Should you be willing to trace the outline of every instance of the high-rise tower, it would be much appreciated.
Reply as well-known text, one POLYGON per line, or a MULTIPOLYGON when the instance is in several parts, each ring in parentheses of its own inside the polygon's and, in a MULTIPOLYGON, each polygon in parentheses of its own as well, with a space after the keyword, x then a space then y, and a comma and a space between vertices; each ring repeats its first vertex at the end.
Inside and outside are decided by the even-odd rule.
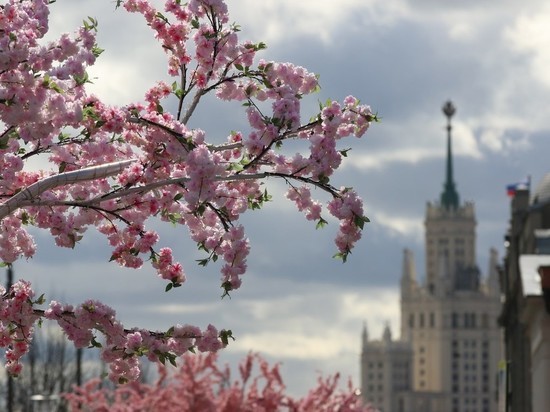
POLYGON ((451 119, 457 110, 450 101, 442 107, 447 120, 447 149, 443 189, 438 202, 427 202, 425 221, 425 237, 426 271, 423 283, 417 279, 413 253, 406 249, 403 256, 401 283, 401 339, 391 341, 391 351, 387 338, 373 342, 363 336, 362 375, 365 397, 385 412, 492 412, 497 410, 496 395, 496 377, 501 348, 501 337, 497 321, 500 305, 496 272, 497 258, 496 251, 491 250, 488 274, 483 280, 476 262, 476 220, 473 202, 461 202, 453 176, 452 131, 451 119), (386 370, 398 371, 395 360, 398 355, 401 364, 410 366, 410 388, 401 391, 391 390, 384 393, 369 391, 377 385, 367 378, 378 375, 368 369, 371 364, 386 370), (384 400, 379 407, 375 398, 384 400), (399 354, 391 355, 399 347, 399 354), (391 403, 392 409, 386 409, 391 403))
POLYGON ((426 211, 425 226, 427 287, 431 294, 447 295, 455 290, 478 290, 480 273, 476 263, 476 236, 475 232, 476 224, 474 205, 470 202, 460 203, 459 197, 453 177, 453 159, 452 155, 451 118, 457 110, 449 100, 443 107, 443 112, 447 118, 447 151, 445 180, 439 203, 428 202, 426 211))

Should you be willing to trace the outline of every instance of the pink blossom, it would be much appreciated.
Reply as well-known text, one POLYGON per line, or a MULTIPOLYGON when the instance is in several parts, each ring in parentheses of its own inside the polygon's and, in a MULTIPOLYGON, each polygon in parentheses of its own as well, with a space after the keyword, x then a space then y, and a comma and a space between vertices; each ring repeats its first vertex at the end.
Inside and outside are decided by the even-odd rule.
MULTIPOLYGON (((70 34, 49 33, 49 10, 59 5, 46 0, 7 0, 0 11, 0 261, 10 263, 33 256, 37 250, 33 235, 38 229, 51 236, 57 246, 77 249, 90 228, 103 237, 111 252, 104 259, 129 268, 149 270, 164 281, 166 290, 185 284, 187 267, 176 260, 172 248, 166 247, 152 226, 164 221, 179 228, 186 225, 190 237, 204 254, 198 262, 204 266, 220 259, 221 285, 225 294, 241 287, 247 269, 250 244, 240 220, 243 213, 260 208, 271 199, 264 183, 280 178, 290 185, 287 196, 308 219, 323 227, 323 206, 339 221, 335 241, 338 252, 345 258, 360 239, 364 221, 362 201, 352 189, 336 189, 328 182, 344 161, 339 144, 349 136, 361 137, 375 118, 370 108, 349 95, 343 102, 329 101, 308 121, 301 116, 303 98, 319 89, 317 76, 302 66, 256 59, 264 44, 240 39, 239 26, 231 24, 224 0, 166 1, 161 12, 149 0, 123 0, 123 11, 140 14, 165 54, 168 79, 151 85, 141 100, 121 106, 111 105, 89 92, 87 73, 102 51, 96 42, 97 21, 90 19, 70 34), (248 124, 245 130, 228 130, 216 138, 194 124, 192 117, 209 93, 229 104, 244 105, 248 124), (50 164, 42 170, 34 170, 29 163, 38 155, 50 164), (326 204, 312 197, 312 186, 332 198, 326 204)), ((113 309, 93 299, 74 306, 53 301, 44 310, 28 282, 22 281, 0 294, 0 346, 6 349, 6 368, 14 375, 21 371, 20 359, 28 350, 35 322, 41 317, 56 322, 76 347, 101 346, 102 358, 109 364, 111 380, 125 383, 139 378, 141 355, 157 362, 171 362, 191 350, 217 351, 227 345, 228 332, 209 325, 204 331, 194 326, 178 326, 163 332, 124 328, 113 309)), ((275 368, 269 374, 275 383, 279 381, 275 368)), ((228 404, 238 405, 236 394, 231 395, 228 404)), ((211 121, 218 122, 217 113, 211 113, 211 121)))

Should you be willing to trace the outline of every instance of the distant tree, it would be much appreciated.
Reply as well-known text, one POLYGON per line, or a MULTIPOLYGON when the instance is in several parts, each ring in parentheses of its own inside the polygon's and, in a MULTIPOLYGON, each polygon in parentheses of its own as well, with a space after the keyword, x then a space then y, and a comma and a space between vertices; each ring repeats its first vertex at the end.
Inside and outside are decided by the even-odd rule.
MULTIPOLYGON (((34 410, 32 397, 37 395, 46 397, 57 396, 69 390, 75 383, 76 368, 75 363, 76 356, 74 347, 68 345, 68 340, 57 330, 50 328, 40 328, 35 334, 28 353, 23 359, 24 368, 18 378, 14 382, 14 389, 13 410, 28 411, 34 410)), ((0 404, 0 410, 5 410, 6 405, 0 404)), ((2 395, 1 400, 5 401, 6 397, 2 395)))
MULTIPOLYGON (((168 73, 174 80, 171 84, 161 81, 149 88, 143 101, 115 107, 88 93, 88 69, 103 51, 96 43, 97 20, 89 17, 74 35, 61 34, 57 40, 45 41, 50 7, 62 7, 62 3, 49 0, 7 0, 0 8, 0 262, 9 265, 21 258, 31 258, 37 249, 29 228, 48 230, 59 247, 75 248, 89 227, 96 227, 112 247, 110 260, 124 267, 139 268, 147 260, 158 276, 166 281, 166 292, 183 285, 186 278, 182 264, 174 260, 172 248, 158 248, 159 236, 150 226, 151 220, 186 226, 193 241, 205 253, 200 266, 220 259, 223 295, 238 289, 247 266, 249 243, 239 219, 244 212, 260 208, 271 198, 263 185, 266 180, 282 180, 288 184, 287 197, 319 227, 326 225, 322 203, 312 198, 310 187, 328 194, 327 211, 341 223, 336 238, 337 257, 345 261, 358 239, 366 221, 361 200, 353 189, 332 187, 330 179, 350 149, 338 142, 349 136, 362 136, 376 116, 351 95, 341 103, 328 100, 308 122, 301 122, 300 99, 318 89, 317 76, 296 65, 255 59, 256 53, 265 48, 265 44, 238 41, 239 26, 230 24, 226 5, 222 0, 166 0, 164 10, 156 10, 148 0, 117 0, 116 6, 142 15, 168 58, 168 73), (232 131, 221 137, 207 136, 205 131, 187 124, 206 94, 214 94, 221 100, 238 102, 244 109, 251 128, 247 131, 232 131), (34 171, 28 164, 36 158, 49 162, 50 168, 34 171)), ((37 296, 27 281, 21 280, 8 290, 0 289, 0 347, 5 347, 8 373, 19 375, 22 369, 21 357, 28 352, 35 322, 44 318, 56 321, 77 348, 101 347, 102 359, 109 364, 111 380, 122 383, 139 379, 139 357, 146 356, 150 361, 176 363, 176 359, 191 350, 216 351, 227 345, 233 332, 209 325, 204 329, 189 325, 177 325, 161 332, 126 328, 116 319, 114 310, 95 299, 74 306, 53 301, 46 307, 44 296, 37 296)))
POLYGON ((350 412, 375 412, 372 407, 362 405, 360 397, 349 381, 346 390, 338 388, 339 375, 327 378, 319 378, 317 386, 302 398, 295 398, 288 394, 280 374, 279 365, 270 366, 267 361, 257 354, 249 354, 240 364, 238 378, 232 378, 229 366, 220 367, 217 362, 217 354, 210 353, 206 355, 183 355, 181 366, 172 374, 164 367, 159 367, 160 374, 156 383, 151 385, 134 382, 114 388, 101 387, 99 378, 92 380, 63 396, 67 400, 71 411, 104 412, 170 411, 187 412, 197 411, 206 412, 268 412, 272 411, 315 412, 331 411, 350 412))

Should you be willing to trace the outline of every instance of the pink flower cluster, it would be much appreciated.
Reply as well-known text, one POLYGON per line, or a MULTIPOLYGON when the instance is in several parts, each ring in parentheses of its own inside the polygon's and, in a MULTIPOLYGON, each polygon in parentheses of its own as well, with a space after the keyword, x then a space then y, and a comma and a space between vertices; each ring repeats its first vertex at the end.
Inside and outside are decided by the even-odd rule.
POLYGON ((340 195, 329 202, 328 207, 329 212, 340 221, 339 231, 335 240, 336 245, 339 251, 344 257, 351 251, 355 244, 361 237, 361 231, 364 223, 369 220, 364 219, 362 202, 355 191, 345 188, 341 188, 340 195))
POLYGON ((32 306, 34 294, 29 282, 21 281, 13 285, 10 290, 6 291, 4 287, 0 286, 0 347, 7 348, 5 356, 6 358, 6 369, 10 375, 17 376, 21 372, 22 368, 20 361, 21 357, 27 353, 29 349, 29 345, 32 340, 33 328, 33 324, 40 317, 34 313, 32 306))
POLYGON ((7 293, 0 285, 0 347, 7 347, 6 356, 6 368, 10 374, 17 375, 21 370, 20 358, 27 353, 32 339, 33 325, 41 316, 56 321, 76 347, 82 348, 93 346, 102 347, 102 359, 110 365, 110 379, 116 382, 136 381, 140 374, 139 356, 147 356, 150 361, 170 361, 195 348, 202 352, 206 351, 213 352, 225 347, 228 334, 224 331, 220 332, 210 324, 205 331, 190 325, 177 325, 167 332, 153 332, 136 329, 126 331, 117 319, 113 309, 95 300, 89 300, 74 308, 70 305, 64 305, 56 301, 51 302, 48 309, 43 311, 34 308, 34 305, 43 303, 41 299, 33 301, 34 293, 29 282, 17 281, 7 293), (98 332, 106 338, 103 345, 95 339, 98 332))
POLYGON ((316 201, 311 198, 311 192, 308 186, 302 186, 298 188, 294 188, 289 189, 286 195, 288 199, 294 201, 297 206, 299 211, 306 211, 306 218, 309 220, 318 220, 321 218, 322 206, 320 202, 316 201))
MULTIPOLYGON (((308 218, 323 223, 321 202, 312 198, 310 186, 329 194, 328 211, 341 222, 335 244, 344 259, 360 237, 364 221, 361 201, 353 190, 336 190, 328 180, 343 162, 340 141, 349 136, 362 136, 376 117, 354 97, 347 97, 342 103, 327 102, 310 122, 301 123, 301 100, 318 89, 318 78, 301 66, 255 59, 264 44, 238 40, 239 27, 229 23, 227 5, 221 0, 166 1, 162 12, 146 0, 122 0, 124 10, 141 14, 168 56, 168 72, 174 83, 160 81, 151 86, 142 100, 122 107, 108 106, 99 97, 87 94, 87 71, 102 51, 96 43, 97 22, 90 18, 73 35, 63 34, 53 41, 42 40, 48 31, 49 9, 60 5, 46 0, 9 0, 0 9, 0 260, 8 264, 34 255, 36 247, 28 227, 47 230, 60 247, 76 248, 90 226, 98 229, 112 249, 111 260, 125 267, 139 268, 148 260, 157 276, 168 282, 167 290, 184 283, 186 274, 169 247, 157 249, 159 235, 148 227, 153 218, 188 228, 190 236, 206 254, 200 265, 222 258, 221 281, 225 294, 240 287, 251 247, 239 219, 243 213, 260 207, 271 198, 262 185, 265 179, 283 179, 292 186, 287 195, 308 218), (245 104, 249 130, 232 132, 224 144, 212 138, 203 130, 191 127, 189 121, 205 95, 210 93, 223 100, 245 104), (279 148, 291 141, 301 141, 303 150, 291 156, 279 148), (37 158, 50 161, 48 169, 32 171, 29 163, 37 158)), ((124 329, 115 318, 113 310, 93 300, 74 308, 53 302, 45 314, 16 299, 16 293, 31 296, 30 285, 20 284, 16 292, 6 292, 2 299, 2 342, 9 347, 11 371, 17 372, 19 358, 31 337, 32 323, 42 315, 56 320, 78 347, 94 345, 97 330, 106 336, 103 357, 110 363, 113 380, 134 380, 138 375, 138 354, 160 361, 172 360, 192 347, 215 351, 227 343, 213 326, 202 332, 191 327, 176 328, 169 334, 124 329), (28 314, 21 322, 13 320, 16 312, 28 314)))
POLYGON ((215 354, 201 355, 185 355, 175 374, 169 374, 166 368, 159 368, 159 379, 154 384, 144 384, 136 382, 130 385, 113 389, 103 388, 99 379, 92 380, 64 395, 72 411, 117 411, 128 410, 130 404, 132 411, 155 410, 186 412, 201 411, 215 412, 260 411, 268 412, 285 411, 307 412, 330 411, 353 412, 376 412, 371 406, 363 404, 360 397, 350 381, 345 385, 340 385, 340 376, 321 377, 314 388, 301 398, 288 393, 280 373, 280 364, 270 365, 261 355, 250 353, 240 362, 238 376, 232 376, 229 366, 219 364, 215 354))

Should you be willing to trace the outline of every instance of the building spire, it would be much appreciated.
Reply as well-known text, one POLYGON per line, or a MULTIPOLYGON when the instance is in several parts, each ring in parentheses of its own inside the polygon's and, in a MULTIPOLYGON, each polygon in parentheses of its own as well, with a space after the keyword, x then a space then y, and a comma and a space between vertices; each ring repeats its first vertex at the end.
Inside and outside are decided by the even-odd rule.
POLYGON ((402 278, 411 281, 416 281, 416 274, 414 258, 413 253, 409 248, 405 248, 403 252, 402 278))
POLYGON ((451 118, 454 114, 456 110, 451 101, 447 101, 442 108, 443 112, 447 118, 447 150, 446 173, 446 179, 444 185, 444 189, 441 195, 440 203, 446 210, 457 209, 459 205, 459 196, 456 190, 453 178, 452 152, 451 137, 451 118))

